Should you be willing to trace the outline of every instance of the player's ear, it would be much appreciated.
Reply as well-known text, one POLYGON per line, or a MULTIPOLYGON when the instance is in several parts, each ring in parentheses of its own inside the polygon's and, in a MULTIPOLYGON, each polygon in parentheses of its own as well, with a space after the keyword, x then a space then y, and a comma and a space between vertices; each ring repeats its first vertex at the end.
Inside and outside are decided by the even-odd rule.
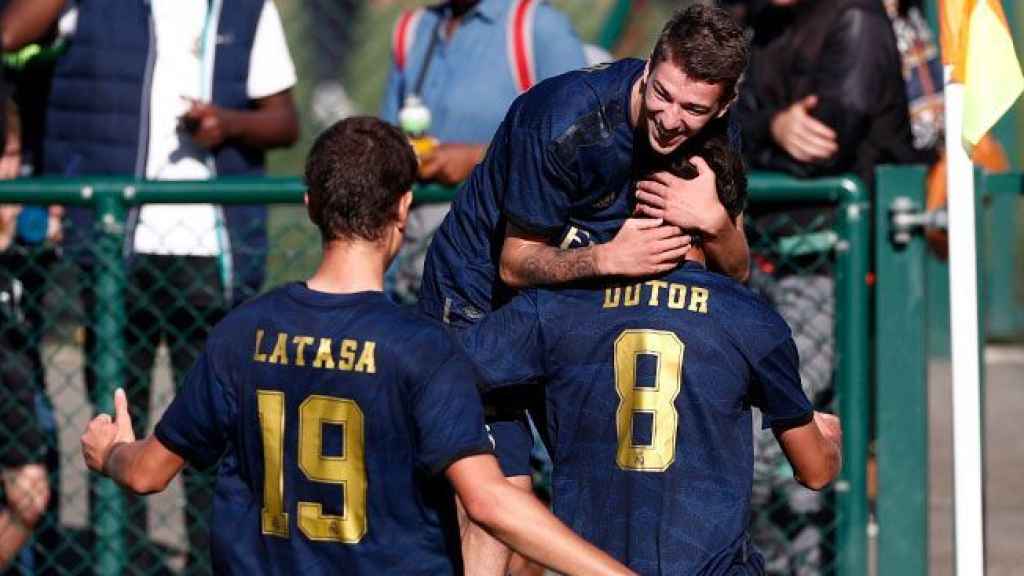
POLYGON ((413 197, 412 189, 410 189, 402 195, 402 196, 399 200, 397 215, 397 224, 399 229, 404 231, 404 230, 408 217, 413 197))
POLYGON ((728 112, 731 107, 737 100, 736 96, 735 96, 727 102, 720 108, 715 117, 715 119, 721 118, 728 112))
POLYGON ((716 119, 720 118, 726 114, 734 103, 736 102, 738 98, 739 88, 742 84, 743 78, 741 77, 737 82, 734 88, 731 97, 721 108, 716 115, 716 119))

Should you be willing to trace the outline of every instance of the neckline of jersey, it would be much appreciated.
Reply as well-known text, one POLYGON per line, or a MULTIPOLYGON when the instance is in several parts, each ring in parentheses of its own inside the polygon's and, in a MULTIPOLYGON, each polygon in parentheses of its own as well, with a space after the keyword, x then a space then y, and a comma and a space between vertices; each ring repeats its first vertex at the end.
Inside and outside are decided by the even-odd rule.
POLYGON ((348 293, 331 293, 319 291, 309 288, 305 282, 298 281, 287 284, 286 291, 290 297, 304 304, 322 307, 332 307, 352 305, 374 300, 387 299, 383 292, 370 290, 348 293))

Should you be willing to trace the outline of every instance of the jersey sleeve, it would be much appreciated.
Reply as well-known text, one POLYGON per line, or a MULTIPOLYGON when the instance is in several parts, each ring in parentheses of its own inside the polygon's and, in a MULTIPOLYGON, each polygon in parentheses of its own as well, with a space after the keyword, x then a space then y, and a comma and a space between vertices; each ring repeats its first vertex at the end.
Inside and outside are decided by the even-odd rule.
POLYGON ((482 405, 476 385, 478 378, 470 362, 451 346, 451 351, 432 373, 425 378, 413 376, 411 380, 410 401, 413 412, 420 463, 434 474, 443 472, 451 463, 468 456, 493 452, 493 447, 485 428, 482 405))
POLYGON ((203 467, 216 463, 227 447, 229 436, 237 415, 237 404, 225 369, 221 366, 228 359, 218 354, 224 349, 212 337, 199 359, 186 376, 185 382, 157 425, 154 434, 162 444, 194 466, 203 467))
POLYGON ((502 388, 537 382, 545 372, 542 333, 536 291, 529 290, 523 292, 502 308, 488 315, 484 319, 459 334, 459 339, 466 353, 477 367, 483 379, 480 385, 481 391, 486 393, 502 388))
POLYGON ((247 94, 250 99, 258 99, 273 95, 293 87, 297 81, 296 71, 288 47, 283 27, 278 10, 272 1, 267 0, 264 4, 257 26, 251 51, 249 72, 247 79, 247 94))
POLYGON ((548 238, 560 232, 568 221, 574 187, 571 172, 557 152, 557 148, 542 128, 513 126, 508 132, 507 149, 508 166, 507 187, 503 205, 507 219, 518 228, 530 234, 548 238))
POLYGON ((788 428, 808 423, 813 416, 812 406, 801 386, 798 353, 792 337, 788 337, 753 364, 752 371, 752 390, 755 404, 760 408, 764 416, 764 428, 788 428))

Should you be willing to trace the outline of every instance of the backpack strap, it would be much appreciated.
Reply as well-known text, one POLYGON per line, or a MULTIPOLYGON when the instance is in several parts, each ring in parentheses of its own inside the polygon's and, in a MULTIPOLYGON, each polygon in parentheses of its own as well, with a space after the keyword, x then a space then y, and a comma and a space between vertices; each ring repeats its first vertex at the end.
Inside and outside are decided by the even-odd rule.
POLYGON ((417 27, 425 11, 424 7, 403 11, 395 24, 392 34, 392 54, 394 62, 399 71, 404 71, 412 45, 415 41, 417 27))
POLYGON ((514 0, 511 4, 507 19, 506 37, 508 58, 514 81, 520 93, 525 92, 536 82, 535 62, 533 50, 533 28, 535 9, 540 0, 514 0))

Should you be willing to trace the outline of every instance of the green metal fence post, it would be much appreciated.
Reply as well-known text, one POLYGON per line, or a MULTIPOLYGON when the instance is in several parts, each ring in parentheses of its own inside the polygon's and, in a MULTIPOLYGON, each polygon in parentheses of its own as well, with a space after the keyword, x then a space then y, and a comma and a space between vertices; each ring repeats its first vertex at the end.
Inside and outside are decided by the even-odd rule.
POLYGON ((927 342, 926 244, 922 234, 909 234, 906 245, 895 243, 890 209, 902 200, 908 210, 919 211, 924 208, 924 167, 882 167, 877 171, 875 247, 876 293, 875 313, 876 451, 878 470, 877 512, 879 527, 878 550, 878 574, 908 576, 928 574, 928 439, 927 342))
MULTIPOLYGON (((125 273, 122 252, 124 234, 125 212, 121 189, 108 186, 83 187, 83 195, 95 197, 96 230, 94 274, 95 305, 90 318, 94 325, 96 343, 93 357, 88 360, 95 371, 96 383, 93 401, 97 411, 113 414, 113 393, 118 386, 122 385, 125 353, 123 336, 126 320, 124 310, 125 273)), ((91 514, 96 540, 96 573, 100 576, 114 576, 124 573, 126 550, 123 531, 124 501, 120 488, 110 479, 100 477, 97 481, 91 514)))
POLYGON ((854 178, 844 178, 842 182, 844 188, 837 217, 837 226, 840 238, 836 248, 836 320, 837 388, 840 398, 839 408, 843 426, 843 440, 844 466, 836 485, 838 572, 840 576, 867 575, 867 535, 868 513, 866 486, 866 473, 869 436, 869 420, 870 352, 868 344, 869 289, 867 283, 869 269, 871 212, 866 190, 861 182, 854 178))
POLYGON ((1020 174, 989 175, 981 179, 984 192, 991 202, 988 212, 988 227, 983 237, 988 237, 985 267, 987 273, 985 299, 988 336, 999 339, 1008 339, 1020 335, 1024 326, 1024 319, 1015 297, 1017 261, 1016 238, 1017 210, 1024 187, 1020 174))

